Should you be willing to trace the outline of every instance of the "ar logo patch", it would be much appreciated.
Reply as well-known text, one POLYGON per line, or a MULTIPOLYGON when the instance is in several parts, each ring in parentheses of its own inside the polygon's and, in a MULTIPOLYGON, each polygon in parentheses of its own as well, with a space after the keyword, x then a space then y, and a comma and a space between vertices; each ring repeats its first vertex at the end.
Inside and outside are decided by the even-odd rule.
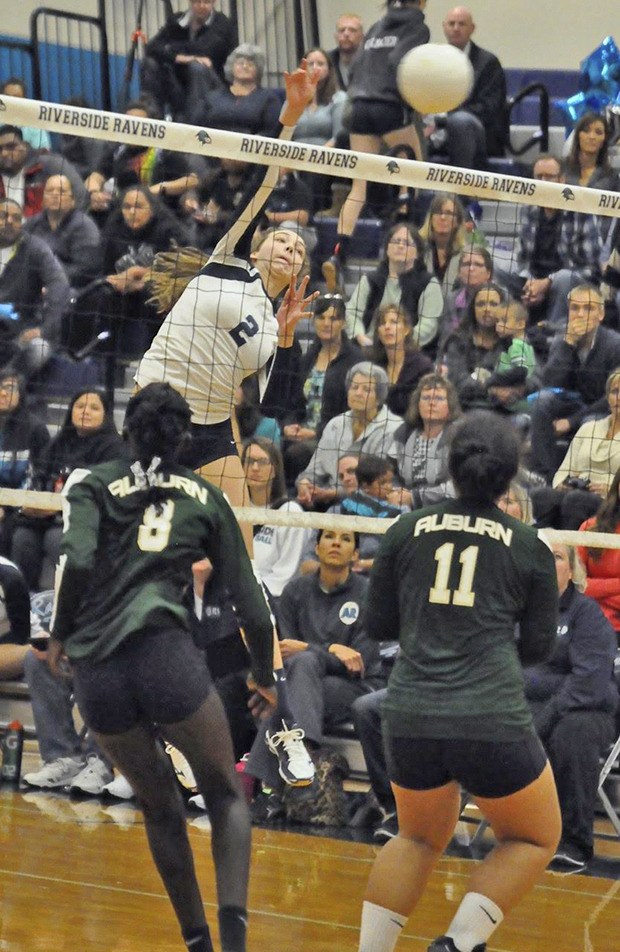
POLYGON ((353 601, 348 601, 343 604, 339 613, 339 620, 346 625, 351 625, 355 623, 358 618, 360 613, 359 604, 353 601))

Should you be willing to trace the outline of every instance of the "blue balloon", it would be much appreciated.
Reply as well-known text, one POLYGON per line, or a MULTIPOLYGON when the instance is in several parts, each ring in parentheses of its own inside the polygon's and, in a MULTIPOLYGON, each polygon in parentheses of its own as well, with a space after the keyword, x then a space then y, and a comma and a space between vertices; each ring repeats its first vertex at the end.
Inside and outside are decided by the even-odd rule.
POLYGON ((605 91, 593 89, 586 92, 581 92, 565 100, 558 100, 557 105, 567 116, 569 129, 587 112, 603 113, 605 109, 612 101, 610 97, 605 91))
POLYGON ((599 86, 606 81, 620 78, 620 52, 613 38, 608 35, 599 46, 582 61, 580 65, 583 79, 586 81, 585 88, 599 86))

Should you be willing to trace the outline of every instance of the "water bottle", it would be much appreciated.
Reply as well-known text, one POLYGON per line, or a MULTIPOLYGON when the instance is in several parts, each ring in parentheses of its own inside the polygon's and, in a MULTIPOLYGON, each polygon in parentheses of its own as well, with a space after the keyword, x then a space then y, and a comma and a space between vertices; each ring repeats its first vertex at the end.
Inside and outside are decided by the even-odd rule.
POLYGON ((18 783, 20 778, 24 738, 24 727, 19 721, 15 720, 8 725, 2 739, 1 753, 2 755, 0 776, 3 781, 14 783, 18 783))

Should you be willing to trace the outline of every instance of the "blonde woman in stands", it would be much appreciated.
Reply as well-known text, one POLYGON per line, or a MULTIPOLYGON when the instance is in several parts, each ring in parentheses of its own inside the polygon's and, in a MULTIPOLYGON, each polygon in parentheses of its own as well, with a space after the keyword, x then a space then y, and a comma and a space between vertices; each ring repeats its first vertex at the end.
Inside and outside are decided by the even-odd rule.
POLYGON ((444 297, 453 289, 459 276, 459 265, 460 255, 469 236, 465 226, 465 214, 462 203, 456 196, 439 193, 432 200, 428 212, 419 232, 425 244, 424 262, 427 270, 439 281, 444 297))

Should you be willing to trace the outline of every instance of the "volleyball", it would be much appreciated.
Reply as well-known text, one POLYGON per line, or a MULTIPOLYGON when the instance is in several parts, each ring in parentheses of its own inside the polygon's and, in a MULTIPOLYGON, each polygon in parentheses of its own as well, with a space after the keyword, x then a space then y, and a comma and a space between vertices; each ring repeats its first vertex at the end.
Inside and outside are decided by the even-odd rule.
POLYGON ((404 56, 398 65, 397 78, 398 87, 402 98, 420 114, 448 112, 458 107, 467 97, 472 89, 474 78, 473 68, 467 55, 453 45, 429 43, 415 47, 404 56))

